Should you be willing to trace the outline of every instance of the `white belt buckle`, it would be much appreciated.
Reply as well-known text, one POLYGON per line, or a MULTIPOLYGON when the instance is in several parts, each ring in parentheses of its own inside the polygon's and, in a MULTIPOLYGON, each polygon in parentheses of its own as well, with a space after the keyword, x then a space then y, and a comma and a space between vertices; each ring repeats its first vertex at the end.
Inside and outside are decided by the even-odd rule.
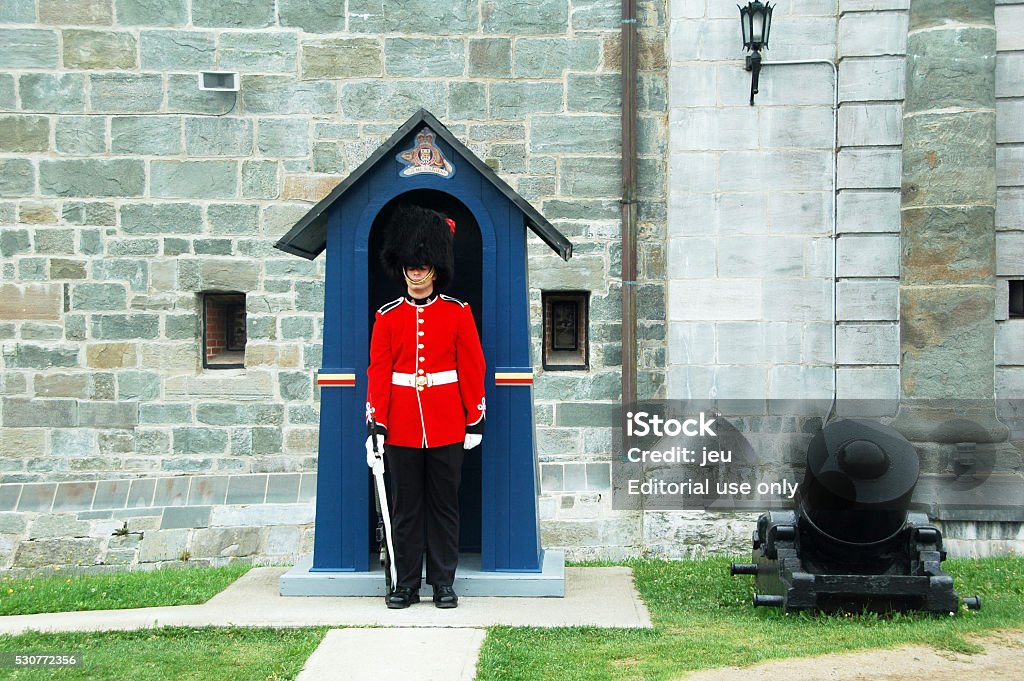
POLYGON ((417 388, 421 388, 425 386, 430 386, 431 384, 427 375, 420 375, 415 377, 415 385, 417 388))

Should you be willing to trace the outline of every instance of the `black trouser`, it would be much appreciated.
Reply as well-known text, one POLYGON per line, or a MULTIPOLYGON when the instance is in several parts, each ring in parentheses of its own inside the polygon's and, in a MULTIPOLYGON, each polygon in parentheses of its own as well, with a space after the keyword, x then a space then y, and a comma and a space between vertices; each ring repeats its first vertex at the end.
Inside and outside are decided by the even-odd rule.
POLYGON ((427 449, 387 446, 385 452, 391 483, 390 497, 397 586, 416 589, 420 587, 424 549, 426 553, 426 581, 433 586, 453 585, 458 556, 459 538, 459 513, 458 492, 461 479, 461 468, 465 452, 462 442, 450 445, 427 449))

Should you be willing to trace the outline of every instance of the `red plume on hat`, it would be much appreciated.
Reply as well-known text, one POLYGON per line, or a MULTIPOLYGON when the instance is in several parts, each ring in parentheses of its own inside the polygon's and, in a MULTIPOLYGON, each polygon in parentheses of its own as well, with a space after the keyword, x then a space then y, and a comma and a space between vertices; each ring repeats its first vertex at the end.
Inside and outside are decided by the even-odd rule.
POLYGON ((389 274, 400 281, 404 281, 404 267, 411 265, 428 265, 433 267, 436 273, 435 290, 442 292, 450 282, 454 274, 453 238, 455 230, 455 221, 438 212, 414 204, 402 203, 395 208, 387 223, 387 229, 380 255, 382 265, 389 274))

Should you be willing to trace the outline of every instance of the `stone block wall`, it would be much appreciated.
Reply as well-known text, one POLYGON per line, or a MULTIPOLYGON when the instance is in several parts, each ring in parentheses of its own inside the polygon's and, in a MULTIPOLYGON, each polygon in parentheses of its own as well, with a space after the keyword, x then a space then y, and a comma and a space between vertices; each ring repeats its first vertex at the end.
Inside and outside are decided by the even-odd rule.
MULTIPOLYGON (((601 62, 605 75, 569 74, 566 91, 569 112, 579 110, 579 115, 535 116, 530 135, 535 135, 539 124, 551 127, 549 137, 530 147, 557 155, 559 178, 551 186, 555 195, 542 201, 541 212, 574 242, 574 257, 566 264, 556 263, 540 241, 531 242, 530 277, 535 369, 539 370, 542 337, 541 290, 589 290, 590 371, 537 371, 534 392, 541 495, 539 501, 543 546, 564 549, 570 558, 636 555, 644 544, 641 515, 611 509, 612 424, 616 421, 621 398, 621 212, 619 59, 620 2, 590 3, 588 30, 604 30, 601 62), (606 19, 595 22, 597 10, 606 19)), ((638 56, 638 182, 639 186, 638 293, 638 393, 645 398, 664 397, 667 330, 665 322, 666 157, 667 141, 667 5, 660 1, 639 3, 638 56)), ((580 58, 578 45, 571 50, 573 60, 580 58)))
MULTIPOLYGON (((531 236, 529 257, 543 540, 573 556, 699 555, 710 547, 744 549, 743 517, 613 511, 610 501, 611 428, 620 395, 619 2, 615 0, 457 0, 446 3, 389 0, 216 2, 212 0, 18 0, 0 10, 0 254, 0 484, 115 483, 120 480, 310 474, 315 471, 319 402, 314 380, 322 344, 323 259, 310 263, 272 250, 274 241, 421 106, 426 107, 574 242, 574 257, 567 265, 531 236), (589 291, 589 371, 541 371, 541 292, 589 291), (204 371, 200 358, 200 292, 244 291, 248 318, 245 370, 204 371), (239 94, 199 91, 199 70, 237 70, 242 84, 239 94)), ((701 0, 648 0, 640 3, 639 388, 643 397, 894 398, 899 391, 898 306, 901 149, 909 0, 795 0, 777 5, 768 61, 823 59, 839 63, 837 211, 832 206, 832 72, 827 64, 764 66, 756 107, 751 107, 735 6, 701 0)), ((1024 278, 1024 182, 1019 121, 1024 90, 1024 3, 997 0, 997 274, 996 387, 1001 398, 1024 393, 1024 321, 1007 317, 1009 280, 1024 278)), ((36 518, 13 506, 8 526, 31 532, 36 518)), ((19 529, 1 535, 14 562, 19 541, 19 529)))
MULTIPOLYGON (((1024 118, 1024 42, 1020 32, 1024 30, 1024 3, 997 0, 995 12, 997 36, 996 77, 996 245, 998 286, 996 300, 997 325, 995 342, 996 362, 996 389, 998 398, 1019 399, 1024 393, 1024 319, 1008 317, 1008 281, 1024 281, 1024 133, 1021 126, 1024 118)), ((1024 425, 1018 420, 1008 421, 1011 428, 1011 439, 1024 440, 1024 425)))
MULTIPOLYGON (((900 391, 899 284, 900 268, 902 108, 905 91, 909 0, 841 0, 837 3, 778 2, 755 108, 748 105, 750 74, 744 71, 737 13, 733 6, 678 0, 670 3, 670 120, 668 293, 670 397, 831 397, 873 401, 882 415, 894 415, 900 391), (770 65, 777 60, 833 59, 838 67, 836 239, 831 243, 831 131, 832 73, 824 65, 770 65), (832 273, 835 277, 835 353, 832 346, 832 273)), ((1024 75, 1018 63, 1021 3, 997 1, 997 251, 1001 296, 997 302, 996 381, 998 397, 1021 398, 1024 322, 1007 318, 1007 280, 1021 277, 1024 216, 1020 208, 1019 102, 1024 75)), ((954 553, 968 555, 1019 548, 1012 526, 1007 537, 982 536, 955 525, 949 528, 954 553)), ((658 514, 662 528, 682 527, 671 547, 702 531, 687 514, 658 514)), ((727 548, 730 517, 697 520, 716 529, 716 544, 727 548)), ((644 545, 656 546, 653 534, 644 545)))
MULTIPOLYGON (((322 356, 323 258, 311 263, 273 250, 272 243, 420 107, 427 108, 573 241, 576 257, 566 265, 533 237, 529 243, 535 362, 540 367, 541 290, 590 291, 590 370, 537 375, 535 391, 546 522, 573 517, 574 503, 608 491, 609 431, 584 427, 610 425, 609 407, 619 398, 619 62, 620 6, 614 0, 458 0, 444 3, 354 0, 344 3, 259 0, 247 3, 206 0, 18 0, 0 8, 0 256, 0 482, 32 484, 180 477, 185 480, 268 474, 310 475, 316 468, 319 397, 314 378, 322 356), (200 293, 238 290, 247 296, 245 369, 210 370, 202 368, 200 293), (240 93, 200 91, 202 69, 239 72, 240 93)), ((641 392, 663 395, 666 338, 663 297, 666 219, 667 8, 662 0, 640 3, 641 392)), ((550 525, 551 545, 566 545, 571 539, 550 525)), ((617 531, 615 542, 635 546, 639 536, 617 531)), ((600 506, 603 522, 618 523, 605 500, 600 506)))
MULTIPOLYGON (((679 398, 829 398, 832 393, 832 220, 833 72, 827 63, 771 66, 772 61, 834 58, 836 47, 836 18, 833 3, 779 3, 775 8, 771 38, 754 107, 749 104, 751 76, 744 69, 738 10, 732 5, 677 0, 671 3, 669 197, 668 318, 670 327, 668 396, 679 398)), ((874 261, 890 244, 870 239, 848 259, 874 261)), ((865 122, 849 120, 843 128, 865 128, 865 122)))
POLYGON ((50 566, 71 566, 90 568, 97 566, 148 567, 170 563, 219 564, 239 559, 290 565, 312 548, 316 472, 174 477, 144 477, 122 480, 0 484, 0 568, 27 569, 50 566))
MULTIPOLYGON (((831 394, 830 281, 832 274, 829 191, 831 74, 822 66, 764 66, 756 107, 745 106, 750 76, 743 69, 735 8, 715 10, 705 4, 681 0, 671 3, 669 261, 669 395, 682 397, 743 389, 752 396, 783 397, 794 386, 805 396, 831 394)), ((828 3, 777 6, 766 61, 836 58, 839 70, 837 232, 835 245, 836 299, 836 387, 839 398, 894 400, 899 394, 898 298, 902 121, 909 0, 840 0, 837 9, 828 3), (821 41, 808 38, 820 30, 821 41)), ((1020 99, 1024 86, 1020 34, 1024 8, 1019 2, 997 1, 997 253, 1001 295, 997 303, 997 394, 1002 397, 1021 396, 1024 322, 1007 319, 1006 280, 1023 276, 1024 214, 1021 210, 1020 99)))
POLYGON ((836 254, 837 262, 837 389, 839 399, 878 400, 883 409, 895 408, 899 392, 899 347, 898 306, 902 116, 904 93, 909 0, 892 0, 884 2, 839 2, 837 55, 839 66, 839 157, 836 254))

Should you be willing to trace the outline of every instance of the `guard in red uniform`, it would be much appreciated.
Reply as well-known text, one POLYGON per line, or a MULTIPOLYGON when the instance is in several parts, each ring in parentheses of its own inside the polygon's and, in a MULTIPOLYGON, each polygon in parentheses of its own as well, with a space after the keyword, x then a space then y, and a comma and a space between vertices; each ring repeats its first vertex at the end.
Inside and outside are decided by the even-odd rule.
MULTIPOLYGON (((484 357, 472 312, 466 303, 442 294, 454 271, 452 245, 455 224, 436 211, 405 204, 394 211, 380 258, 389 272, 405 281, 407 293, 377 310, 371 341, 368 374, 367 420, 375 419, 392 483, 392 517, 397 583, 386 602, 389 608, 404 608, 418 601, 424 550, 426 554, 426 580, 432 587, 435 606, 453 609, 459 600, 453 588, 458 556, 459 518, 458 495, 464 452, 480 444, 485 420, 484 357)), ((373 442, 367 438, 367 462, 372 466, 373 442)))

